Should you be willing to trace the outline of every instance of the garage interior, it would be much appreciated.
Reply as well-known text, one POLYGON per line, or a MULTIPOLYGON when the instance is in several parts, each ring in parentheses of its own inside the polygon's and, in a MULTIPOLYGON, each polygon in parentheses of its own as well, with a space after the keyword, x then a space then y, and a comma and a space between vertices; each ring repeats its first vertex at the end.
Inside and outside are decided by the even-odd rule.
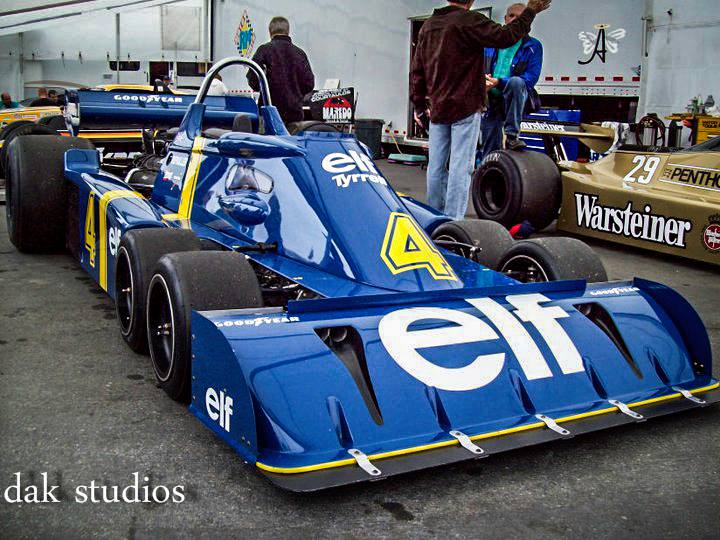
MULTIPOLYGON (((0 190, 0 395, 0 519, 2 538, 297 538, 513 537, 526 538, 660 538, 686 536, 715 539, 720 522, 720 407, 714 405, 454 464, 308 494, 286 492, 269 483, 231 447, 189 414, 187 406, 165 397, 148 356, 130 351, 119 334, 115 303, 70 253, 22 254, 10 241, 7 192, 0 190), (128 487, 137 473, 150 486, 185 486, 183 503, 77 503, 73 491, 81 484, 128 487), (49 482, 59 485, 60 503, 8 502, 18 472, 24 485, 42 486, 45 471, 49 482)), ((380 174, 396 192, 426 204, 428 135, 414 120, 407 79, 418 32, 440 0, 374 0, 364 2, 224 0, 72 1, 31 0, 0 3, 0 90, 28 106, 42 88, 63 92, 103 85, 152 85, 167 76, 176 91, 194 96, 214 62, 229 56, 250 55, 269 39, 266 26, 274 15, 290 19, 292 40, 306 51, 314 71, 317 94, 351 96, 351 116, 336 129, 356 136, 372 151, 380 174), (406 162, 396 156, 419 156, 406 162)), ((720 17, 715 0, 611 0, 590 5, 580 0, 554 0, 550 8, 536 17, 531 34, 543 43, 546 60, 537 86, 545 116, 523 120, 575 132, 590 124, 615 133, 603 152, 578 144, 577 135, 545 135, 523 126, 528 146, 585 167, 626 146, 653 148, 661 156, 720 138, 720 113, 715 101, 720 97, 720 17), (582 64, 597 51, 577 34, 597 36, 596 24, 624 30, 605 51, 606 57, 582 64)), ((708 334, 714 360, 720 358, 719 252, 708 246, 701 260, 654 251, 627 242, 565 232, 554 222, 533 236, 581 238, 599 257, 611 283, 641 278, 661 283, 680 293, 696 309, 708 334)), ((231 96, 255 97, 242 70, 235 67, 222 76, 231 96)), ((474 8, 500 22, 510 1, 476 0, 474 8)), ((719 148, 711 148, 702 169, 718 171, 719 148)), ((307 121, 323 122, 309 96, 304 103, 307 121)), ((702 204, 713 206, 720 224, 720 203, 709 187, 702 204)), ((479 218, 471 200, 465 219, 479 218)), ((717 362, 710 375, 720 380, 717 362)))

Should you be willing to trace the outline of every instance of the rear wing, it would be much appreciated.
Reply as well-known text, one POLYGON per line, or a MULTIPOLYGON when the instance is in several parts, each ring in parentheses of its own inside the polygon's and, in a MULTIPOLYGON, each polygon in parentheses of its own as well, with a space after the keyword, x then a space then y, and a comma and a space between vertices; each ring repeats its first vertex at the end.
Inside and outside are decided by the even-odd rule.
POLYGON ((521 134, 529 134, 538 135, 548 139, 552 142, 552 146, 556 146, 559 142, 559 138, 575 138, 590 149, 600 154, 607 152, 614 144, 616 137, 615 130, 591 124, 574 124, 565 122, 553 121, 552 122, 523 120, 521 124, 521 134))
MULTIPOLYGON (((76 134, 80 130, 117 129, 140 129, 144 128, 167 129, 179 126, 189 105, 194 102, 196 96, 175 94, 116 90, 111 91, 97 90, 76 90, 67 92, 66 120, 76 134)), ((258 121, 258 107, 254 99, 249 96, 211 96, 206 98, 205 103, 207 109, 204 117, 209 127, 231 128, 236 115, 241 113, 249 116, 255 125, 258 121)))

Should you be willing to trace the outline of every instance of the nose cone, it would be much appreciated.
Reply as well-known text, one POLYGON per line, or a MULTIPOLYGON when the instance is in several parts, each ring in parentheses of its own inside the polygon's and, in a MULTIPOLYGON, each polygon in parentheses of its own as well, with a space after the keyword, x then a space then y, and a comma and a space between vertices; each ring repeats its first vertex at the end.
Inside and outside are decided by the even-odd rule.
POLYGON ((461 288, 463 284, 450 264, 415 220, 392 188, 389 182, 354 137, 326 136, 314 134, 300 137, 308 151, 305 159, 313 174, 300 180, 314 183, 311 190, 317 194, 315 207, 335 244, 348 263, 347 276, 374 286, 399 291, 415 292, 461 288))

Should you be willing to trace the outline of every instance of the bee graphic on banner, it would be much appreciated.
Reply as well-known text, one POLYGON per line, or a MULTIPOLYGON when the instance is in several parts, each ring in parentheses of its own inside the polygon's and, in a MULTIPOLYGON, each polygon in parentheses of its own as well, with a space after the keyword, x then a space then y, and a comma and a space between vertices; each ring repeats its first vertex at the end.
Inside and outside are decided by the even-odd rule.
POLYGON ((578 35, 583 47, 583 53, 586 55, 591 54, 590 58, 584 61, 578 60, 579 65, 585 65, 590 64, 597 56, 603 64, 606 62, 606 56, 608 52, 615 54, 619 51, 619 41, 626 37, 627 33, 625 29, 620 28, 607 32, 612 25, 606 24, 596 24, 594 27, 598 33, 581 31, 578 35))

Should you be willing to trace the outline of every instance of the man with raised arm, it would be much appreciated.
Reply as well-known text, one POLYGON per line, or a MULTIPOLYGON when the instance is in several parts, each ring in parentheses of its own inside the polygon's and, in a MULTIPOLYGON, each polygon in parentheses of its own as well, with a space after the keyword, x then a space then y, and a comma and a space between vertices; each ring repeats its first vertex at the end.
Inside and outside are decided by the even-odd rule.
POLYGON ((411 71, 411 97, 415 110, 416 121, 421 122, 423 114, 429 115, 429 160, 427 178, 429 204, 454 219, 463 219, 467 208, 468 196, 480 127, 480 116, 486 105, 486 84, 484 60, 486 47, 508 48, 528 34, 535 16, 549 7, 552 0, 529 0, 527 8, 513 21, 505 26, 498 24, 476 11, 469 11, 475 0, 448 1, 448 6, 436 10, 424 24, 420 32, 411 71), (449 158, 449 173, 445 168, 449 158))

